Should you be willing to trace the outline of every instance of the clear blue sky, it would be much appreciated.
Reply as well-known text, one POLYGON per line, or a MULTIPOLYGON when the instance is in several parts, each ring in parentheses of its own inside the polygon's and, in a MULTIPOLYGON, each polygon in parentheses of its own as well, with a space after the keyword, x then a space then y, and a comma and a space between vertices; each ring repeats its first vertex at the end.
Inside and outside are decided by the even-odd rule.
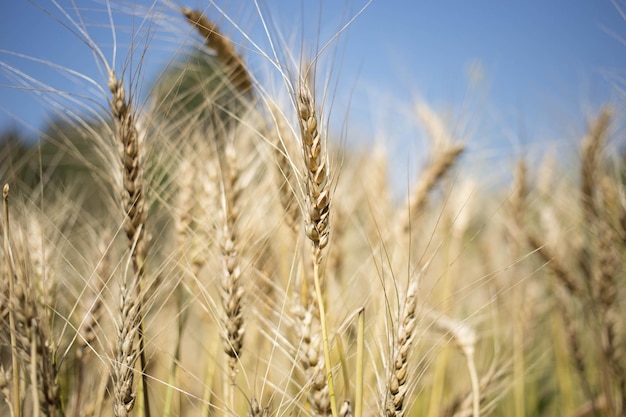
MULTIPOLYGON (((503 141, 515 146, 526 141, 552 140, 557 136, 584 126, 586 112, 607 101, 622 107, 626 57, 626 23, 611 0, 535 0, 513 1, 491 0, 374 0, 354 22, 335 48, 331 49, 341 81, 337 97, 352 95, 351 106, 359 125, 396 135, 407 115, 394 115, 396 103, 404 103, 407 111, 417 96, 424 98, 436 108, 462 112, 463 104, 471 101, 480 121, 473 132, 488 143, 503 141), (472 65, 481 69, 484 81, 471 90, 467 71, 472 65), (372 112, 381 119, 372 123, 372 112)), ((104 80, 89 49, 71 32, 44 11, 60 16, 54 5, 46 0, 35 0, 41 8, 26 0, 4 0, 0 9, 0 128, 23 125, 41 127, 51 107, 77 95, 93 98, 95 105, 104 97, 86 82, 73 80, 65 72, 6 53, 11 51, 54 62, 90 76, 104 86, 104 80), (64 96, 43 94, 36 101, 32 83, 26 77, 32 77, 69 94, 64 96), (28 88, 20 87, 26 79, 28 88)), ((325 40, 363 6, 364 0, 330 0, 321 2, 309 0, 259 0, 261 9, 274 28, 274 34, 281 32, 297 46, 303 36, 311 44, 317 38, 325 40)), ((182 20, 169 19, 170 31, 157 30, 151 42, 152 51, 143 72, 146 84, 174 52, 180 39, 191 32, 182 20)), ((111 62, 113 42, 103 1, 75 0, 93 38, 100 44, 107 58, 111 62)), ((244 30, 266 47, 257 11, 250 0, 216 1, 244 30)), ((129 34, 141 21, 128 19, 127 12, 133 7, 131 0, 110 1, 128 11, 116 15, 120 48, 129 43, 129 34)), ((221 16, 216 18, 225 33, 230 34, 247 48, 251 45, 221 16)), ((183 3, 178 0, 155 3, 155 8, 173 16, 183 3)), ((188 7, 206 8, 206 0, 189 0, 188 7)), ((70 1, 60 0, 64 8, 75 17, 70 1)), ((135 10, 152 5, 151 1, 141 0, 135 10)), ((250 61, 255 59, 253 49, 243 52, 250 61)), ((626 8, 626 0, 615 0, 618 7, 626 8)), ((346 102, 338 98, 338 106, 346 102)))

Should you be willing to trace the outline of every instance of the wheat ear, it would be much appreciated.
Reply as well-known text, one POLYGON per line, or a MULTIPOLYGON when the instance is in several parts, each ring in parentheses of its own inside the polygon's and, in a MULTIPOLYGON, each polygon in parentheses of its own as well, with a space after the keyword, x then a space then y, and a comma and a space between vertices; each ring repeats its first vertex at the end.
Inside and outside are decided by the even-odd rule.
POLYGON ((557 279, 559 283, 563 285, 566 290, 571 294, 578 297, 584 293, 581 287, 566 265, 556 253, 534 233, 530 230, 526 230, 526 240, 531 247, 546 263, 557 279))
POLYGON ((394 336, 393 352, 386 382, 385 389, 382 395, 381 411, 380 415, 386 417, 403 417, 405 411, 404 404, 408 389, 408 356, 414 339, 417 316, 417 296, 419 277, 414 277, 410 282, 407 291, 402 310, 402 314, 397 327, 397 332, 394 336))
MULTIPOLYGON (((619 346, 620 327, 623 323, 623 317, 619 313, 619 277, 623 272, 620 254, 619 233, 612 226, 610 216, 610 206, 618 202, 616 187, 607 177, 601 184, 603 199, 603 214, 600 219, 598 238, 598 284, 597 295, 601 307, 602 329, 603 334, 602 343, 605 357, 615 378, 618 389, 617 393, 621 399, 620 409, 626 412, 626 371, 623 360, 624 352, 619 346)), ((618 223, 619 219, 615 216, 614 223, 618 223)), ((625 246, 621 246, 622 251, 625 246)))
POLYGON ((583 270, 587 275, 587 282, 591 289, 591 296, 598 314, 602 352, 601 365, 603 369, 601 382, 606 400, 607 415, 614 415, 616 406, 614 399, 615 394, 621 396, 620 407, 626 402, 624 388, 624 370, 619 357, 621 355, 616 348, 616 328, 619 324, 614 316, 620 317, 615 305, 617 296, 616 279, 621 262, 617 249, 617 236, 611 223, 609 205, 611 190, 606 177, 602 178, 601 166, 603 150, 612 113, 611 108, 605 107, 590 127, 587 137, 583 140, 581 156, 582 174, 582 204, 585 215, 587 239, 591 242, 592 250, 583 247, 582 257, 583 270), (616 392, 613 382, 620 388, 616 392))
POLYGON ((120 315, 113 375, 115 379, 114 411, 117 417, 126 416, 134 406, 133 379, 133 367, 139 354, 145 417, 150 417, 148 394, 143 331, 142 295, 141 284, 144 274, 144 264, 146 252, 143 170, 141 159, 139 134, 129 100, 127 99, 122 82, 118 80, 114 72, 110 70, 108 85, 112 95, 110 106, 117 128, 117 138, 121 145, 121 152, 123 187, 124 228, 128 241, 133 272, 133 277, 130 285, 123 284, 120 308, 120 315), (138 353, 133 347, 135 336, 139 339, 138 353))
POLYGON ((445 175, 455 163, 457 159, 464 149, 463 145, 451 145, 436 154, 431 162, 420 176, 418 182, 413 190, 407 206, 400 219, 400 230, 404 236, 410 231, 411 220, 420 214, 428 200, 428 195, 430 192, 445 175))
POLYGON ((253 86, 250 75, 242 58, 236 51, 230 39, 223 35, 215 23, 209 21, 201 11, 189 9, 183 6, 182 13, 197 30, 204 39, 207 47, 215 51, 218 59, 224 66, 225 72, 233 86, 242 93, 252 96, 253 86))
POLYGON ((313 244, 314 263, 320 265, 322 256, 322 250, 327 246, 329 239, 330 189, 330 180, 327 163, 328 158, 318 126, 318 121, 313 97, 306 82, 300 81, 297 99, 303 155, 306 168, 305 191, 306 208, 305 227, 306 235, 313 244))
POLYGON ((224 341, 224 351, 229 357, 230 379, 231 380, 228 405, 233 413, 235 403, 234 396, 238 362, 241 356, 245 331, 242 304, 244 290, 241 284, 241 271, 238 247, 237 221, 239 217, 239 199, 241 195, 240 174, 237 164, 237 159, 233 143, 227 143, 225 151, 222 174, 223 185, 222 196, 222 213, 223 217, 220 244, 222 256, 222 283, 221 281, 223 315, 222 319, 225 330, 223 335, 224 341))
POLYGON ((134 368, 139 355, 138 351, 134 346, 135 340, 139 332, 140 314, 140 307, 137 301, 135 289, 123 285, 121 291, 119 320, 117 324, 118 328, 117 340, 115 352, 115 359, 113 367, 114 387, 113 410, 116 417, 126 417, 134 407, 135 402, 134 381, 134 368))
MULTIPOLYGON (((50 327, 41 325, 48 316, 45 310, 49 307, 40 305, 35 288, 35 271, 31 271, 33 263, 27 237, 22 233, 20 237, 20 259, 16 265, 10 240, 9 229, 8 198, 9 187, 5 186, 3 190, 5 217, 5 253, 7 257, 10 274, 9 279, 13 287, 10 291, 9 310, 13 317, 12 336, 16 354, 23 364, 27 364, 29 368, 29 378, 31 386, 33 413, 36 416, 54 417, 63 415, 63 409, 59 393, 55 347, 50 334, 50 327)), ((21 401, 19 384, 13 395, 21 401)), ((15 363, 14 374, 19 375, 19 365, 15 363)), ((22 410, 21 406, 13 404, 14 410, 22 410)))
POLYGON ((303 154, 306 169, 305 188, 305 234, 312 243, 313 261, 313 275, 317 301, 319 311, 323 350, 331 412, 334 417, 339 417, 335 395, 330 354, 327 319, 321 286, 321 276, 320 267, 322 260, 322 251, 327 246, 329 239, 330 191, 330 177, 328 171, 328 158, 320 130, 313 96, 305 80, 301 79, 298 84, 298 90, 296 94, 296 100, 303 154))
POLYGON ((587 135, 582 142, 580 160, 581 158, 581 200, 586 228, 585 233, 585 239, 593 244, 580 247, 579 264, 583 273, 584 282, 593 299, 595 290, 594 273, 594 266, 595 254, 590 246, 594 244, 601 214, 599 210, 599 186, 601 173, 599 169, 601 161, 603 147, 611 118, 611 110, 607 107, 601 111, 599 116, 590 124, 587 135))

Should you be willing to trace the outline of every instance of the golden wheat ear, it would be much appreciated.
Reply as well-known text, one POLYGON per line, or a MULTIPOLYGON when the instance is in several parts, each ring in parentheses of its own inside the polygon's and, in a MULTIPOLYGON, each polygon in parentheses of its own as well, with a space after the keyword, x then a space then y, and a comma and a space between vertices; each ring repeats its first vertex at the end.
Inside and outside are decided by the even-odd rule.
POLYGON ((243 59, 236 51, 230 39, 222 34, 216 24, 208 20, 203 12, 185 7, 182 7, 182 13, 204 39, 207 47, 216 53, 217 58, 224 67, 224 71, 230 82, 238 91, 252 99, 253 91, 253 86, 252 79, 243 59))
POLYGON ((138 357, 140 360, 144 413, 146 417, 150 417, 146 369, 147 365, 144 345, 143 302, 142 283, 144 279, 147 240, 145 229, 146 218, 145 207, 145 189, 141 156, 142 150, 139 131, 136 124, 132 105, 128 99, 122 81, 118 80, 114 72, 110 71, 108 84, 111 94, 110 107, 117 129, 116 138, 121 145, 122 185, 122 205, 124 212, 124 229, 127 238, 132 268, 132 276, 130 282, 122 282, 117 341, 115 351, 115 360, 113 364, 114 392, 114 414, 118 417, 126 417, 135 405, 134 381, 134 367, 138 357), (134 339, 138 338, 138 348, 134 347, 134 339))
POLYGON ((464 149, 464 145, 455 145, 449 144, 445 148, 437 150, 432 160, 420 176, 418 181, 409 199, 407 208, 402 214, 399 220, 399 227, 402 234, 409 234, 411 226, 411 220, 417 217, 424 208, 428 200, 428 195, 450 170, 454 165, 464 149))

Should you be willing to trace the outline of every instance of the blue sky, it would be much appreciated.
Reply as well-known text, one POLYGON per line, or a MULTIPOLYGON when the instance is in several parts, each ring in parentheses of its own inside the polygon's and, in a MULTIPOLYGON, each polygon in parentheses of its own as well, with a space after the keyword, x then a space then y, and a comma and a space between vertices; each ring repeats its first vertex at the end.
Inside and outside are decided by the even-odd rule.
MULTIPOLYGON (((349 104, 353 115, 351 123, 358 136, 365 132, 384 132, 402 144, 412 135, 411 106, 419 98, 455 119, 471 119, 468 130, 490 149, 518 149, 527 143, 540 143, 573 136, 584 128, 586 117, 602 103, 611 102, 621 111, 624 103, 622 89, 626 68, 626 22, 617 9, 626 9, 625 0, 536 0, 514 1, 492 0, 388 1, 374 0, 353 23, 345 34, 326 54, 340 80, 336 92, 336 112, 349 104), (480 82, 472 82, 471 74, 481 74, 480 82)), ((49 14, 68 22, 50 1, 6 0, 0 10, 0 127, 41 127, 54 106, 76 97, 92 99, 89 106, 97 108, 106 93, 65 72, 6 53, 10 51, 54 62, 85 74, 104 86, 105 80, 88 47, 49 14), (61 95, 33 91, 29 76, 65 93, 61 95)), ((326 40, 366 3, 362 0, 317 1, 301 0, 260 0, 260 7, 275 34, 280 32, 297 47, 302 38, 314 45, 316 39, 326 40)), ((156 30, 150 42, 151 51, 143 72, 145 85, 151 81, 190 31, 181 20, 169 19, 170 30, 156 30)), ((113 42, 103 1, 75 0, 89 29, 89 34, 101 47, 109 62, 112 58, 113 42)), ((151 6, 171 16, 185 3, 139 1, 137 7, 130 1, 110 0, 114 10, 125 9, 115 17, 119 47, 118 62, 122 62, 124 45, 129 44, 129 34, 141 21, 128 18, 128 10, 151 6)), ((253 39, 267 48, 258 13, 250 0, 231 0, 215 2, 253 39)), ((224 32, 239 42, 247 59, 254 62, 256 53, 248 41, 223 17, 214 17, 224 32)), ((195 8, 207 8, 206 0, 191 0, 186 5, 195 8)), ((58 0, 65 10, 75 17, 70 1, 58 0)), ((210 16, 219 16, 214 6, 207 11, 210 16)))

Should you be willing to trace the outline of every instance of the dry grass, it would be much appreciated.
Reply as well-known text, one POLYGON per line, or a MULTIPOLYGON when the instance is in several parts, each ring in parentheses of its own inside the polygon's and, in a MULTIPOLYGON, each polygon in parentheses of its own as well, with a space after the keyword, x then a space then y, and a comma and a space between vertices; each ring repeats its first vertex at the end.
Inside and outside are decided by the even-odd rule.
POLYGON ((607 158, 606 145, 612 140, 615 111, 606 106, 591 123, 581 146, 579 180, 566 180, 570 167, 554 167, 564 175, 552 175, 521 160, 514 170, 512 192, 479 189, 459 159, 469 145, 452 136, 437 113, 420 103, 415 117, 431 139, 432 152, 403 203, 397 203, 387 172, 389 150, 380 145, 362 150, 341 146, 330 124, 328 83, 321 79, 320 56, 293 58, 277 38, 272 38, 284 54, 243 49, 201 12, 185 8, 166 17, 147 14, 155 26, 176 22, 197 59, 168 71, 140 101, 141 71, 129 63, 143 58, 141 48, 133 48, 122 72, 106 60, 98 44, 90 46, 108 78, 96 86, 109 108, 58 125, 47 138, 55 157, 11 154, 13 167, 41 166, 41 174, 2 170, 4 187, 3 250, 0 265, 0 390, 4 399, 0 414, 10 416, 274 416, 392 417, 429 416, 621 416, 626 411, 624 269, 626 254, 626 203, 623 180, 607 158), (244 61, 250 51, 262 54, 283 84, 274 92, 244 61), (65 173, 62 158, 71 158, 83 174, 65 173), (98 203, 80 198, 98 194, 98 203))

